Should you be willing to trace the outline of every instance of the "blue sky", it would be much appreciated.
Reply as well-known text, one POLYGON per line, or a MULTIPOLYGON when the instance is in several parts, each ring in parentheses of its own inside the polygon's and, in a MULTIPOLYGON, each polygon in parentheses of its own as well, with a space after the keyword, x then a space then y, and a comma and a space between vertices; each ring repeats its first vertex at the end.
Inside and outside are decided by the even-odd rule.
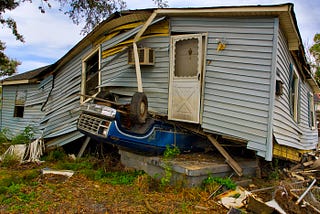
MULTIPOLYGON (((7 48, 5 52, 8 56, 23 63, 18 67, 18 73, 20 73, 53 63, 63 56, 76 44, 84 37, 80 33, 83 25, 77 26, 66 16, 58 10, 58 6, 52 1, 53 8, 47 10, 46 14, 41 14, 38 8, 40 0, 34 0, 32 4, 28 3, 23 4, 13 11, 7 12, 6 15, 15 19, 18 25, 19 32, 24 35, 26 42, 22 43, 17 41, 8 29, 4 28, 0 29, 0 40, 6 43, 7 48)), ((168 0, 169 7, 194 7, 227 6, 250 5, 259 5, 280 4, 289 2, 294 3, 294 11, 295 11, 299 29, 305 46, 311 46, 314 33, 320 33, 320 17, 319 19, 320 4, 320 0, 293 0, 289 1, 275 0, 204 0, 200 1, 188 0, 168 0)), ((127 5, 128 9, 137 9, 154 7, 152 0, 127 0, 127 5)))

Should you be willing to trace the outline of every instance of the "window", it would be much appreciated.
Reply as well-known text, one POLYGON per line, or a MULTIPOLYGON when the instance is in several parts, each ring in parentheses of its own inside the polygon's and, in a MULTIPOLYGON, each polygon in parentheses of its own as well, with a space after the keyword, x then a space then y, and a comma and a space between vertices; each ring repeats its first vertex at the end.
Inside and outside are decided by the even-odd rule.
POLYGON ((83 60, 82 67, 82 84, 81 93, 84 95, 88 95, 86 96, 82 96, 80 101, 84 102, 90 99, 90 97, 97 95, 97 93, 101 90, 98 87, 100 83, 100 71, 99 73, 100 67, 100 53, 99 49, 97 50, 96 50, 83 60))
POLYGON ((175 65, 174 76, 177 77, 192 77, 197 76, 198 72, 199 64, 198 48, 199 44, 198 38, 192 38, 188 39, 182 40, 176 42, 175 45, 175 65))
POLYGON ((291 63, 290 68, 290 72, 289 91, 289 99, 290 109, 290 113, 295 121, 298 122, 299 118, 298 119, 299 109, 299 79, 297 74, 291 63))
POLYGON ((26 99, 26 91, 17 91, 16 94, 15 100, 14 113, 14 117, 23 118, 24 112, 24 107, 26 99))
POLYGON ((308 110, 309 108, 308 115, 308 119, 309 127, 313 129, 315 128, 315 113, 314 102, 314 98, 313 94, 309 93, 308 96, 308 110))

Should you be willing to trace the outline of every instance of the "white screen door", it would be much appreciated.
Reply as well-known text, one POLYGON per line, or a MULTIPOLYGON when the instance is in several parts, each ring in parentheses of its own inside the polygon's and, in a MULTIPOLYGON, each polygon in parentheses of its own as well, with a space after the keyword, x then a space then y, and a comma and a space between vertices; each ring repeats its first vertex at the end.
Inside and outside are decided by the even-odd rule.
POLYGON ((174 120, 195 123, 199 123, 200 117, 201 74, 203 61, 203 53, 202 34, 194 34, 188 35, 171 36, 171 54, 170 58, 171 62, 170 71, 169 96, 168 117, 170 120, 174 120))

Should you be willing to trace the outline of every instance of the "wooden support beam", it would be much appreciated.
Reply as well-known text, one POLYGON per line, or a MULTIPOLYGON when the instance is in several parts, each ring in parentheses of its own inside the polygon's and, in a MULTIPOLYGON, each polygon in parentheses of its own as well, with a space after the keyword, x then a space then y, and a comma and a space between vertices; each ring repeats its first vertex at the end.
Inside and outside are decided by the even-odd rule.
POLYGON ((91 138, 90 137, 86 137, 85 141, 84 141, 80 150, 77 156, 77 158, 81 158, 89 142, 91 138))
POLYGON ((224 157, 225 157, 226 161, 235 172, 240 176, 244 175, 243 174, 243 170, 240 166, 228 153, 219 143, 212 135, 207 135, 207 136, 210 141, 224 157))
POLYGON ((138 88, 138 92, 143 92, 143 88, 141 74, 141 70, 140 66, 138 50, 136 42, 138 42, 141 37, 145 31, 146 30, 157 15, 157 13, 155 12, 153 12, 146 22, 144 24, 140 31, 137 33, 133 41, 133 49, 135 65, 136 75, 138 88))
POLYGON ((133 45, 133 49, 135 64, 136 75, 138 88, 138 92, 143 92, 142 80, 141 73, 139 58, 138 50, 137 45, 134 41, 133 45))

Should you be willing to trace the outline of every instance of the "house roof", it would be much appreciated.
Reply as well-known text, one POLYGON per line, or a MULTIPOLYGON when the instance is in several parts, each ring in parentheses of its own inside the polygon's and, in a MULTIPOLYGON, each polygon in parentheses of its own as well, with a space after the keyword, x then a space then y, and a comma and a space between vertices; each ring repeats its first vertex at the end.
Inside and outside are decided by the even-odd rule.
POLYGON ((292 54, 299 63, 298 64, 299 70, 301 70, 305 78, 312 81, 312 75, 310 71, 310 67, 306 60, 305 53, 297 22, 293 8, 295 6, 291 3, 286 4, 272 5, 242 6, 210 7, 194 8, 162 8, 164 9, 155 8, 135 10, 130 10, 114 13, 109 18, 102 22, 91 32, 77 44, 51 67, 50 72, 56 72, 66 63, 79 53, 85 48, 91 45, 94 46, 99 44, 99 39, 112 30, 124 24, 141 21, 147 23, 150 17, 177 16, 183 17, 186 16, 211 17, 242 17, 258 16, 263 17, 270 16, 279 18, 280 25, 288 41, 288 45, 292 54))
POLYGON ((289 48, 301 63, 300 69, 302 70, 307 78, 310 78, 310 69, 306 59, 303 44, 297 24, 297 22, 293 8, 295 6, 291 3, 286 4, 272 5, 242 6, 210 7, 194 8, 164 8, 160 9, 156 8, 146 9, 132 10, 117 12, 112 15, 106 20, 102 22, 90 33, 75 46, 64 56, 56 62, 56 71, 65 63, 89 45, 97 45, 96 41, 102 36, 113 29, 126 23, 138 21, 142 21, 146 22, 151 15, 156 13, 156 17, 163 16, 185 16, 214 17, 220 17, 259 16, 261 17, 270 16, 279 18, 280 25, 288 41, 289 48))
POLYGON ((2 80, 1 83, 1 85, 7 85, 22 84, 26 84, 33 83, 38 81, 37 77, 41 74, 42 74, 50 68, 50 65, 46 66, 32 70, 19 74, 14 75, 2 80))

